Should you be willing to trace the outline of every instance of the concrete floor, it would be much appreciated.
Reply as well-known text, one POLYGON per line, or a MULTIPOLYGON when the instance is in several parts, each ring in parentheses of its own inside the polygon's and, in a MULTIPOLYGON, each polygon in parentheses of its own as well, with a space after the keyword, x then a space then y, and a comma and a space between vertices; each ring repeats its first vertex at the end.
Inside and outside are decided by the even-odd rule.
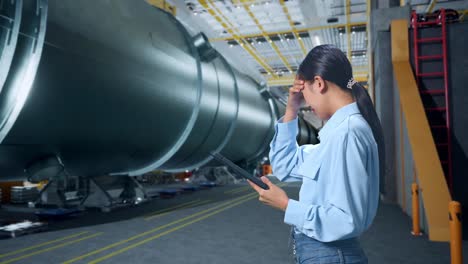
MULTIPOLYGON (((0 263, 182 263, 186 264, 207 263, 254 263, 258 264, 285 263, 292 263, 288 246, 290 227, 283 223, 283 213, 257 202, 257 196, 245 185, 231 185, 204 190, 200 190, 191 194, 182 194, 172 199, 156 199, 137 207, 123 208, 107 213, 96 211, 88 211, 80 217, 63 221, 50 223, 48 232, 27 235, 13 239, 0 240, 0 263)), ((382 204, 372 228, 361 237, 361 242, 369 258, 369 263, 450 263, 448 243, 429 242, 426 236, 413 238, 410 234, 410 219, 395 205, 382 204)), ((292 198, 297 198, 298 184, 288 184, 284 188, 292 198)), ((468 252, 466 243, 464 252, 468 252)))

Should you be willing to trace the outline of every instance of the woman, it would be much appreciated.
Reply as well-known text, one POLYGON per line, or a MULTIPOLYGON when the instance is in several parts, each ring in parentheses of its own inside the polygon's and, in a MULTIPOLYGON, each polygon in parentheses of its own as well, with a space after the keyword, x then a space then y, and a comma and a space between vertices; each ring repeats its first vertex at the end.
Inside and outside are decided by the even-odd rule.
POLYGON ((302 181, 298 201, 289 198, 284 191, 269 181, 265 176, 261 180, 270 186, 269 190, 264 190, 251 183, 250 184, 260 194, 259 200, 268 205, 285 211, 284 222, 292 226, 293 252, 297 263, 367 263, 367 258, 360 246, 357 239, 371 224, 376 214, 379 197, 379 176, 384 166, 384 149, 382 128, 367 90, 352 79, 352 66, 342 51, 330 45, 321 45, 311 50, 299 67, 297 76, 290 90, 285 115, 277 123, 275 127, 276 133, 271 143, 270 158, 274 174, 280 181, 302 181), (299 146, 296 141, 297 129, 297 114, 304 100, 321 120, 328 120, 319 133, 320 144, 299 146))

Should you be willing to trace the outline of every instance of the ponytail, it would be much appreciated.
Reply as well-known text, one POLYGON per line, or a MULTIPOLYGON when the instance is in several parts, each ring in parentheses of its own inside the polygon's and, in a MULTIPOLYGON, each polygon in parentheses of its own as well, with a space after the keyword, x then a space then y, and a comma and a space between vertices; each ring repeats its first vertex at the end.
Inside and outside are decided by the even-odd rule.
POLYGON ((384 141, 383 130, 381 124, 370 97, 368 91, 362 85, 358 83, 354 83, 351 88, 353 96, 357 104, 361 114, 367 122, 371 128, 374 138, 378 146, 379 161, 380 187, 380 191, 383 195, 385 192, 385 184, 384 180, 385 166, 385 145, 384 141))
POLYGON ((321 76, 323 79, 334 83, 348 93, 351 88, 351 93, 355 100, 362 115, 371 128, 375 140, 378 146, 379 160, 380 188, 380 192, 384 194, 385 151, 383 133, 380 122, 370 97, 366 89, 352 78, 352 67, 350 62, 344 53, 339 49, 332 45, 320 45, 315 47, 308 53, 306 57, 300 65, 298 69, 298 75, 305 80, 313 80, 315 75, 321 76))

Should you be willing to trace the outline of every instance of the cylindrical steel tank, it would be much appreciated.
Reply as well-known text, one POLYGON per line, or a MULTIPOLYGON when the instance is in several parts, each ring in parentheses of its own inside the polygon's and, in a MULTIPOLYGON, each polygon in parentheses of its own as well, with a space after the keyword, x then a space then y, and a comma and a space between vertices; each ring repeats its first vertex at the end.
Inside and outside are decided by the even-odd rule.
MULTIPOLYGON (((23 6, 20 32, 27 36, 33 35, 36 40, 34 53, 26 49, 28 57, 15 55, 10 69, 23 69, 26 62, 33 65, 25 68, 33 73, 33 83, 19 93, 27 99, 23 106, 21 97, 6 100, 5 87, 13 93, 20 91, 6 82, 0 96, 0 115, 11 105, 19 109, 18 114, 9 118, 10 128, 0 128, 0 151, 0 177, 15 178, 27 177, 23 169, 36 161, 52 156, 57 157, 71 175, 92 176, 107 174, 139 175, 154 169, 173 170, 189 170, 209 163, 209 151, 218 151, 234 161, 254 159, 266 151, 274 131, 273 126, 277 116, 271 102, 260 93, 260 84, 233 69, 222 56, 212 49, 203 35, 191 36, 175 18, 141 0, 48 0, 36 0, 23 6), (31 26, 21 31, 26 21, 39 30, 29 32, 31 26), (45 40, 39 40, 44 33, 45 40)), ((16 53, 24 41, 19 33, 16 53)))

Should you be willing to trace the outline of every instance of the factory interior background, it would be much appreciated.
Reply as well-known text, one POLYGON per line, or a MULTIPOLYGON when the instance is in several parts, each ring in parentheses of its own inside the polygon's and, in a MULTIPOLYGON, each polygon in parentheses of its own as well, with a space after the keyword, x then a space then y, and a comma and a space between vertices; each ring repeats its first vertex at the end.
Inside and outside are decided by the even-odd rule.
MULTIPOLYGON (((0 3, 0 263, 294 263, 289 247, 291 227, 284 223, 284 213, 258 202, 258 195, 246 182, 244 174, 254 177, 266 176, 285 190, 291 198, 297 199, 300 183, 278 182, 267 157, 277 121, 284 114, 289 92, 300 64, 310 50, 319 45, 331 44, 342 50, 352 64, 354 79, 365 87, 370 94, 384 131, 386 164, 381 180, 383 189, 375 222, 359 239, 370 263, 468 263, 468 221, 461 215, 468 210, 468 123, 467 56, 468 0, 74 0, 9 0, 0 3)), ((305 104, 298 113, 298 144, 320 144, 318 133, 325 124, 305 104)))

